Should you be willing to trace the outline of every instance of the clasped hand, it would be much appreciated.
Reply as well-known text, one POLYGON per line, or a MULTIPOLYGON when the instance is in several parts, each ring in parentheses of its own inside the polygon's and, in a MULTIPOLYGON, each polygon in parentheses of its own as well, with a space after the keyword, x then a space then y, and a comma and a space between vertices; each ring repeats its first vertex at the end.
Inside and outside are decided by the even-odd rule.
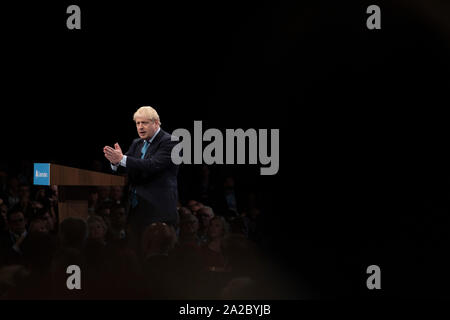
POLYGON ((121 149, 118 143, 115 143, 114 148, 107 146, 104 147, 103 150, 105 156, 111 163, 115 165, 119 164, 123 157, 123 154, 121 149))

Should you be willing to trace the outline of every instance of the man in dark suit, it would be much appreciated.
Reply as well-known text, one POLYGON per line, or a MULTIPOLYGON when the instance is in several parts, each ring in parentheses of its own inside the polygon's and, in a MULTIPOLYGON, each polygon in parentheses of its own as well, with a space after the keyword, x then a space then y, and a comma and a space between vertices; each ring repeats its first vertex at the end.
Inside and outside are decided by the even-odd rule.
POLYGON ((27 235, 26 224, 26 220, 24 215, 19 205, 16 205, 12 208, 11 208, 7 214, 7 218, 9 229, 0 233, 0 266, 4 265, 19 264, 23 264, 24 262, 22 252, 22 245, 27 235))
POLYGON ((120 167, 124 167, 128 175, 130 186, 130 204, 129 219, 133 232, 137 233, 138 239, 147 226, 155 222, 163 222, 167 224, 174 225, 178 222, 177 205, 178 194, 177 183, 178 166, 173 163, 171 157, 172 148, 179 142, 171 140, 171 135, 160 128, 160 120, 156 111, 151 107, 140 107, 133 116, 139 137, 133 141, 128 151, 124 155, 118 143, 113 147, 105 146, 104 151, 105 156, 110 162, 113 170, 117 171, 120 167))

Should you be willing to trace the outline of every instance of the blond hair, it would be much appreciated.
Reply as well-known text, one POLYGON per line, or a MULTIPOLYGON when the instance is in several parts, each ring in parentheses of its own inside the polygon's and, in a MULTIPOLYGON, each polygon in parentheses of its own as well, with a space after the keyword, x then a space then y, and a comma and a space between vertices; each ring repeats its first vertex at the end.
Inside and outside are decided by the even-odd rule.
POLYGON ((161 125, 159 116, 155 109, 149 106, 144 106, 142 107, 141 107, 134 113, 133 118, 134 122, 136 119, 136 117, 140 117, 148 119, 155 122, 156 121, 161 125))
POLYGON ((93 224, 98 223, 101 225, 105 232, 109 229, 108 228, 107 225, 105 221, 101 216, 95 215, 90 215, 87 220, 87 224, 89 227, 93 224))

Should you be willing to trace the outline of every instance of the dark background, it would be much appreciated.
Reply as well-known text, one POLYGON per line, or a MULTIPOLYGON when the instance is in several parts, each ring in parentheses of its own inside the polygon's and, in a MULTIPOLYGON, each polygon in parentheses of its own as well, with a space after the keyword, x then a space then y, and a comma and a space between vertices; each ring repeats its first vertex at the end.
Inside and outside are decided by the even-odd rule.
POLYGON ((193 128, 193 120, 203 120, 203 128, 280 128, 280 170, 276 176, 259 176, 259 166, 232 167, 246 188, 257 188, 264 200, 268 252, 291 280, 301 286, 305 280, 325 297, 342 296, 446 296, 449 198, 448 116, 450 23, 448 5, 435 1, 407 1, 394 5, 382 2, 299 1, 295 3, 275 1, 233 1, 159 2, 61 1, 57 3, 18 3, 2 7, 2 92, 1 141, 2 157, 12 164, 17 160, 50 161, 88 169, 93 159, 102 159, 102 146, 119 142, 125 150, 136 136, 132 115, 141 105, 152 105, 159 112, 163 128, 170 132, 177 128, 193 128), (382 291, 376 293, 366 290, 366 267, 372 264, 380 265, 382 272, 382 291), (77 3, 81 8, 82 30, 66 30, 66 7, 77 3), (382 9, 382 30, 367 30, 366 7, 377 3, 382 9))

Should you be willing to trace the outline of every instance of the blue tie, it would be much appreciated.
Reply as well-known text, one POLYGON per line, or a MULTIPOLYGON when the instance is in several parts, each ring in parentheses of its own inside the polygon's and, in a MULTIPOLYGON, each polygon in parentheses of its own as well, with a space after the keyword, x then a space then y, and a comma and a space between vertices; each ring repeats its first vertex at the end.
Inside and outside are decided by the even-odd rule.
MULTIPOLYGON (((134 209, 137 206, 138 202, 137 198, 136 191, 137 190, 133 189, 132 194, 131 204, 134 209)), ((144 140, 144 144, 141 150, 141 159, 144 159, 146 152, 150 144, 147 140, 144 140)))
POLYGON ((150 144, 147 140, 144 140, 144 145, 141 150, 141 159, 143 159, 150 144))

